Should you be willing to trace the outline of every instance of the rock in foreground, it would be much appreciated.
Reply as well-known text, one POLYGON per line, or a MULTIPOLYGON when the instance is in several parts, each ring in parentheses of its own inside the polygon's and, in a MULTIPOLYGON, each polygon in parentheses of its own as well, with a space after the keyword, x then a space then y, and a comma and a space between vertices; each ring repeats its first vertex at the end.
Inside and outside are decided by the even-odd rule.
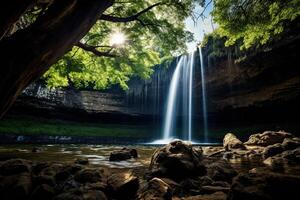
POLYGON ((152 177, 164 177, 172 179, 176 181, 179 181, 189 177, 195 177, 206 174, 205 166, 201 163, 202 159, 202 150, 198 148, 194 148, 192 145, 179 140, 175 140, 169 144, 157 150, 152 157, 150 167, 150 172, 152 177))
POLYGON ((223 143, 223 147, 226 149, 224 150, 240 149, 245 149, 245 147, 243 143, 233 134, 231 133, 227 133, 224 138, 223 143))
POLYGON ((283 142, 285 138, 289 138, 293 137, 293 135, 289 133, 282 131, 266 131, 260 134, 254 134, 250 136, 248 141, 244 143, 246 144, 244 145, 258 146, 262 146, 264 147, 278 143, 282 143, 283 142))
POLYGON ((137 158, 138 156, 137 150, 136 149, 122 148, 124 149, 113 151, 110 155, 109 160, 112 161, 118 161, 127 160, 133 158, 137 158))
POLYGON ((262 173, 252 173, 242 174, 235 178, 232 185, 231 189, 228 195, 228 200, 272 200, 293 199, 299 199, 300 195, 299 184, 300 186, 300 176, 280 174, 269 172, 264 172, 262 173))

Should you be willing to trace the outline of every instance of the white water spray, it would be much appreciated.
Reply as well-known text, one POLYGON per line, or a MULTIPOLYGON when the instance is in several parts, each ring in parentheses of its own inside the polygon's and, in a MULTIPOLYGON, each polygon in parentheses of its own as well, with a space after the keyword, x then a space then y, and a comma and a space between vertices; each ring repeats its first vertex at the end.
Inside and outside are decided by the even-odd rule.
POLYGON ((173 131, 172 129, 174 120, 176 116, 174 116, 175 114, 176 105, 176 101, 178 86, 180 76, 180 72, 183 65, 182 65, 184 58, 184 56, 182 56, 179 61, 175 69, 174 73, 172 77, 168 95, 167 104, 167 108, 166 113, 164 126, 163 133, 163 139, 166 140, 170 140, 173 133, 171 133, 171 129, 173 131))
POLYGON ((205 71, 203 59, 202 51, 201 47, 199 47, 200 65, 201 69, 201 73, 202 91, 202 100, 203 118, 203 124, 204 138, 204 142, 208 142, 208 133, 207 112, 206 95, 205 75, 205 71))
POLYGON ((194 52, 193 52, 190 60, 189 73, 189 93, 188 114, 188 140, 191 141, 192 141, 192 108, 193 88, 193 76, 194 60, 194 52))

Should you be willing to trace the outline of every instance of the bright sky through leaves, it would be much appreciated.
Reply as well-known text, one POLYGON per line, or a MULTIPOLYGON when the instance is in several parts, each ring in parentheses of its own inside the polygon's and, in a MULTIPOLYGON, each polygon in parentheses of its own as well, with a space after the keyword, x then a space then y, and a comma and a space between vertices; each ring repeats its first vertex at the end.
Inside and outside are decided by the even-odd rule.
MULTIPOLYGON (((188 51, 189 52, 191 52, 195 50, 198 42, 203 40, 204 34, 211 33, 216 26, 215 24, 212 24, 212 19, 210 13, 211 12, 213 7, 212 2, 206 9, 204 13, 205 18, 202 18, 200 17, 195 21, 190 17, 187 18, 185 22, 185 29, 193 33, 195 41, 187 43, 188 51)), ((195 14, 197 15, 203 12, 203 8, 198 5, 197 5, 194 10, 195 14)))
POLYGON ((126 36, 122 33, 120 32, 116 32, 112 34, 110 40, 110 44, 113 45, 119 46, 120 45, 124 44, 126 40, 126 36))

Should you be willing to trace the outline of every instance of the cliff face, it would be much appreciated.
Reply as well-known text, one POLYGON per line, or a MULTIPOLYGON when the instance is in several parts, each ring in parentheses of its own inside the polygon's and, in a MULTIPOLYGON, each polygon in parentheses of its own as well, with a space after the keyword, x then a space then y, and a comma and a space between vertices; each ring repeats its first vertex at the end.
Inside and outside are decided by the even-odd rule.
MULTIPOLYGON (((206 79, 208 111, 209 116, 213 121, 240 120, 259 119, 260 121, 269 119, 278 120, 292 118, 292 114, 296 113, 300 110, 298 103, 300 99, 300 72, 299 59, 297 53, 300 46, 300 39, 270 50, 247 56, 247 58, 238 62, 232 58, 229 52, 227 57, 209 60, 204 48, 205 75, 206 79)), ((14 106, 11 112, 31 112, 35 111, 35 114, 49 114, 48 110, 54 115, 65 117, 66 112, 72 115, 79 113, 95 118, 104 116, 104 118, 116 116, 115 119, 119 120, 121 115, 126 120, 134 116, 140 119, 161 119, 164 114, 165 106, 170 82, 176 63, 176 59, 168 68, 160 66, 156 66, 155 71, 150 80, 141 80, 137 78, 133 78, 129 83, 130 90, 126 91, 116 88, 104 91, 93 91, 69 89, 67 90, 50 90, 43 86, 37 83, 30 85, 23 93, 14 106)), ((202 114, 202 98, 200 69, 198 52, 196 52, 195 61, 194 88, 194 114, 195 118, 201 118, 202 114)))

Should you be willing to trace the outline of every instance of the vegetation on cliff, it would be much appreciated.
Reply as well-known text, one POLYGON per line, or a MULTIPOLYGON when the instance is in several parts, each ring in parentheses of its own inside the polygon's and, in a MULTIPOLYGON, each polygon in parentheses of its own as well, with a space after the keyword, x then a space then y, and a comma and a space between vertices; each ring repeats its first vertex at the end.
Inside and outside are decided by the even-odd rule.
POLYGON ((299 30, 300 2, 299 0, 291 0, 287 1, 283 0, 275 0, 271 1, 263 0, 214 0, 214 6, 212 14, 214 20, 220 27, 216 30, 220 36, 226 37, 225 45, 227 46, 239 43, 241 49, 247 49, 254 46, 260 47, 260 46, 281 38, 286 33, 292 30, 299 30))

